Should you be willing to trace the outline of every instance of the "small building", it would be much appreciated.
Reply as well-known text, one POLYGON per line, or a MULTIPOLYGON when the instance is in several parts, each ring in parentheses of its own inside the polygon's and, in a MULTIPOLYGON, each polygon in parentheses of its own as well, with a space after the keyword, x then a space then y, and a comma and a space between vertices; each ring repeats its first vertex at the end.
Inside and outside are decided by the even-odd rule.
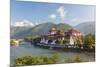
POLYGON ((70 45, 76 45, 76 46, 80 44, 81 46, 82 44, 82 38, 83 34, 77 30, 75 29, 72 29, 68 30, 66 34, 70 39, 70 45))
POLYGON ((11 39, 10 42, 11 45, 14 46, 19 46, 19 41, 15 39, 11 39))

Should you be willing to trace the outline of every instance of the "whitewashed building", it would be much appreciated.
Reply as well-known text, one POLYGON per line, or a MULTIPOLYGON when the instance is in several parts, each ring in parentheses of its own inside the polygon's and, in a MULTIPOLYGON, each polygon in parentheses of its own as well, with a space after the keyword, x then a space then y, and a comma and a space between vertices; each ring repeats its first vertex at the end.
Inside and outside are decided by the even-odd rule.
POLYGON ((45 34, 41 36, 41 40, 40 43, 49 44, 56 44, 57 39, 61 39, 61 41, 63 41, 67 39, 68 41, 69 39, 69 45, 73 45, 78 44, 79 42, 77 43, 77 40, 80 41, 80 45, 81 43, 82 45, 82 35, 83 37, 82 33, 75 29, 70 29, 66 32, 62 31, 63 30, 58 30, 55 28, 51 28, 48 33, 49 34, 45 34))

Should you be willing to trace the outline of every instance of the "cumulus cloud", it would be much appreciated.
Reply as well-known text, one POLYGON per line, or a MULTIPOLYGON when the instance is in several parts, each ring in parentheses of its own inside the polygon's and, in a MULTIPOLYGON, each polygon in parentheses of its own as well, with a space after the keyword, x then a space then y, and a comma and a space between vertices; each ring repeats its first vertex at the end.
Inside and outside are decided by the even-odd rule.
POLYGON ((66 9, 62 6, 57 9, 57 13, 59 13, 59 17, 60 16, 62 21, 64 21, 64 19, 66 15, 67 11, 64 10, 66 9))
POLYGON ((40 21, 36 21, 35 23, 34 21, 34 26, 41 24, 38 22, 40 21))
POLYGON ((13 25, 16 26, 21 26, 19 27, 26 26, 30 26, 28 27, 33 26, 35 25, 31 22, 27 20, 24 20, 22 21, 17 22, 13 25))
POLYGON ((56 17, 56 15, 54 14, 52 14, 48 17, 51 19, 55 19, 56 17))

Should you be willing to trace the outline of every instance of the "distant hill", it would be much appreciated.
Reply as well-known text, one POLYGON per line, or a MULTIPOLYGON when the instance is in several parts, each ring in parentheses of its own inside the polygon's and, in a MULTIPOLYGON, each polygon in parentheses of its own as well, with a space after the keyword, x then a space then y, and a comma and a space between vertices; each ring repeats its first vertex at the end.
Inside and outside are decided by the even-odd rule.
POLYGON ((62 23, 58 24, 56 24, 48 22, 49 23, 45 23, 37 25, 33 27, 13 27, 15 26, 11 27, 11 38, 23 38, 29 36, 39 36, 45 34, 49 32, 48 30, 52 28, 52 27, 56 27, 56 28, 61 30, 62 28, 65 32, 66 31, 71 28, 73 27, 67 24, 62 23))
POLYGON ((24 36, 28 34, 26 33, 32 29, 32 27, 17 27, 13 26, 13 28, 11 25, 10 32, 10 37, 13 38, 19 38, 24 36), (19 37, 19 35, 20 35, 20 36, 19 37))
POLYGON ((82 32, 82 33, 87 34, 95 34, 95 22, 84 22, 86 23, 82 23, 80 24, 75 26, 75 28, 82 32))

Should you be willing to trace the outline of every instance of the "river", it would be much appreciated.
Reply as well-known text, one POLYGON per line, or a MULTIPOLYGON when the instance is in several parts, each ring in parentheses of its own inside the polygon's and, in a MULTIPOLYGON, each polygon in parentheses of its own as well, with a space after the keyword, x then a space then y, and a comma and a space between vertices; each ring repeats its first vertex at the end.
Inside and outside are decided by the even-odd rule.
POLYGON ((55 53, 58 53, 60 57, 62 60, 68 58, 74 58, 74 56, 79 55, 80 55, 80 56, 84 61, 89 62, 95 61, 95 53, 91 52, 93 53, 85 52, 71 52, 67 51, 69 52, 61 51, 60 51, 48 49, 41 48, 33 46, 32 44, 28 42, 24 42, 24 44, 23 45, 15 46, 11 46, 10 49, 10 64, 13 64, 14 63, 14 59, 18 57, 26 56, 30 56, 28 55, 33 56, 49 56, 55 53))

